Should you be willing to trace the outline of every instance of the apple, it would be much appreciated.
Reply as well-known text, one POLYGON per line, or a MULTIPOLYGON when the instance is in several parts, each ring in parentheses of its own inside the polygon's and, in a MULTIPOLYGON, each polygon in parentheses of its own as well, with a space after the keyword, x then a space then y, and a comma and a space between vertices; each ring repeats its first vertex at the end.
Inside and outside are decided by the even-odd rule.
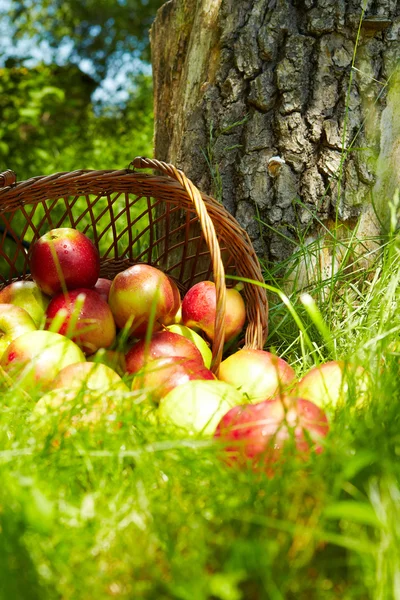
POLYGON ((193 380, 176 387, 160 400, 158 411, 158 419, 161 424, 170 424, 180 429, 182 434, 212 436, 216 427, 224 414, 234 406, 245 403, 245 397, 230 384, 216 380, 193 380))
POLYGON ((116 333, 116 328, 113 316, 110 308, 106 301, 93 289, 78 288, 65 294, 61 293, 53 297, 46 310, 46 329, 51 329, 72 339, 80 346, 85 353, 91 354, 103 347, 107 348, 115 341, 116 333), (60 316, 60 325, 55 325, 55 319, 60 316))
POLYGON ((100 277, 97 281, 94 287, 95 291, 100 294, 101 297, 108 303, 109 293, 112 283, 112 281, 108 279, 100 277))
POLYGON ((100 267, 99 252, 91 240, 84 234, 72 228, 57 228, 49 231, 32 244, 30 252, 30 268, 32 277, 43 292, 51 296, 63 291, 70 290, 82 287, 91 288, 95 285, 99 277, 100 267))
POLYGON ((25 333, 35 331, 37 328, 35 323, 26 310, 13 304, 1 303, 0 306, 0 356, 2 356, 7 348, 14 339, 25 333))
POLYGON ((322 408, 335 407, 340 403, 344 403, 352 391, 356 398, 355 405, 360 406, 367 400, 368 384, 368 373, 360 366, 355 366, 343 361, 331 361, 311 368, 300 381, 296 388, 296 395, 300 396, 313 402, 322 408))
POLYGON ((121 376, 126 373, 126 369, 125 354, 118 350, 112 350, 104 348, 100 348, 96 353, 87 357, 87 361, 103 364, 111 368, 115 371, 121 376))
POLYGON ((126 368, 128 373, 137 373, 148 362, 157 358, 170 357, 178 357, 196 361, 199 365, 204 366, 203 358, 199 350, 194 343, 185 337, 167 330, 155 333, 149 341, 141 340, 133 345, 127 353, 125 358, 126 362, 126 368))
POLYGON ((305 460, 312 450, 318 454, 324 449, 320 441, 328 434, 329 426, 325 412, 308 400, 295 397, 282 396, 255 404, 234 407, 225 414, 217 426, 214 437, 223 443, 224 457, 228 464, 235 464, 244 465, 249 463, 266 469, 268 474, 274 474, 273 465, 281 460, 284 452, 289 449, 290 445, 295 446, 297 455, 305 460))
POLYGON ((69 364, 58 373, 50 387, 51 390, 63 388, 71 390, 88 390, 106 393, 111 391, 114 393, 129 393, 129 389, 118 374, 111 368, 101 363, 83 362, 69 364))
POLYGON ((212 359, 212 352, 210 348, 208 343, 196 332, 188 327, 181 324, 173 324, 166 327, 167 330, 181 335, 192 341, 197 347, 200 351, 202 355, 204 363, 207 368, 210 368, 212 359))
POLYGON ((265 400, 274 396, 294 381, 296 377, 295 371, 287 362, 275 355, 267 351, 254 349, 242 349, 231 355, 223 361, 221 363, 218 374, 219 379, 229 383, 245 394, 251 402, 259 402, 265 400))
POLYGON ((67 438, 73 435, 79 430, 99 431, 102 436, 105 431, 109 433, 120 429, 123 421, 122 416, 124 412, 129 411, 129 404, 124 398, 117 394, 105 394, 92 390, 83 390, 78 393, 74 390, 61 388, 49 391, 40 398, 33 408, 29 420, 34 433, 40 433, 42 438, 51 438, 53 447, 59 447, 62 438, 67 438))
MULTIPOLYGON (((189 289, 185 295, 182 302, 182 323, 191 328, 197 328, 203 331, 211 341, 214 339, 214 331, 216 312, 216 295, 215 284, 210 281, 204 281, 196 284, 189 289)), ((237 336, 243 328, 246 318, 246 310, 244 301, 238 290, 234 288, 227 288, 226 293, 225 338, 225 343, 237 336)))
POLYGON ((150 325, 150 320, 153 319, 152 332, 160 330, 163 324, 169 324, 180 307, 180 296, 178 288, 171 278, 158 269, 146 264, 135 264, 116 275, 112 283, 109 295, 109 303, 118 328, 128 328, 129 334, 139 338, 146 334, 150 325))
POLYGON ((43 324, 45 311, 51 298, 44 294, 35 282, 24 280, 15 281, 4 287, 0 292, 0 303, 10 303, 25 309, 30 315, 38 328, 43 324))
POLYGON ((75 343, 64 336, 50 331, 36 330, 21 335, 12 341, 0 359, 0 365, 8 375, 26 391, 33 391, 37 389, 46 390, 50 388, 58 372, 69 364, 86 361, 82 351, 75 343))
POLYGON ((132 391, 142 391, 149 395, 154 402, 158 402, 163 397, 174 388, 191 380, 216 380, 215 376, 209 369, 202 365, 197 361, 179 357, 166 357, 152 360, 143 366, 143 367, 134 377, 132 383, 132 391))

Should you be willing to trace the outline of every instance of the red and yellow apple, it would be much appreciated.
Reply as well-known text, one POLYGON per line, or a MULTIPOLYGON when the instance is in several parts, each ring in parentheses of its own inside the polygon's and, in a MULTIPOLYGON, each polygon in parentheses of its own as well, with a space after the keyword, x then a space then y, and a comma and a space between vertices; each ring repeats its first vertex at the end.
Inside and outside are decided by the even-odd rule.
POLYGON ((2 356, 7 348, 14 339, 18 338, 22 334, 34 331, 37 329, 36 324, 26 310, 13 304, 1 303, 0 306, 0 357, 2 356))
POLYGON ((111 392, 120 394, 129 393, 129 389, 118 374, 111 368, 101 363, 85 362, 80 362, 68 365, 59 372, 51 385, 50 389, 60 389, 79 390, 83 391, 87 390, 105 393, 111 392))
MULTIPOLYGON (((197 328, 203 331, 211 341, 214 339, 214 334, 216 311, 216 295, 215 284, 210 281, 204 281, 196 284, 189 289, 185 295, 182 302, 182 323, 190 328, 197 328)), ((225 342, 228 342, 239 334, 243 327, 246 319, 246 310, 244 301, 239 291, 234 288, 227 288, 226 293, 225 336, 225 342)))
POLYGON ((159 402, 166 394, 176 387, 192 380, 216 380, 214 374, 207 368, 197 361, 179 357, 166 357, 152 360, 143 366, 143 367, 134 377, 132 383, 132 391, 143 391, 155 402, 159 402))
POLYGON ((57 228, 49 231, 32 244, 30 252, 30 267, 32 278, 44 293, 53 296, 59 292, 83 287, 90 288, 94 286, 99 278, 100 266, 99 252, 91 240, 84 234, 72 228, 57 228))
POLYGON ((212 359, 212 352, 208 343, 196 332, 188 327, 181 324, 171 324, 166 327, 167 330, 185 337, 194 343, 200 351, 202 355, 204 363, 207 368, 210 368, 212 359))
POLYGON ((125 358, 127 372, 134 374, 144 367, 144 365, 153 360, 158 358, 173 357, 185 358, 185 360, 195 360, 199 365, 204 366, 203 357, 195 344, 184 336, 165 330, 155 333, 149 341, 141 340, 133 345, 127 353, 125 358))
POLYGON ((243 465, 249 464, 265 469, 271 476, 274 472, 274 467, 291 444, 297 456, 304 460, 308 457, 311 451, 319 453, 323 450, 322 441, 329 431, 329 425, 326 415, 321 409, 311 402, 302 398, 282 396, 255 404, 250 404, 235 407, 225 414, 217 426, 214 438, 223 443, 224 458, 227 463, 243 465))
POLYGON ((150 326, 150 321, 153 320, 151 328, 152 332, 160 330, 162 326, 170 323, 180 307, 180 296, 178 288, 171 278, 158 269, 146 264, 135 264, 115 276, 109 294, 109 303, 116 323, 119 328, 128 328, 130 335, 140 338, 146 335, 150 326))
POLYGON ((0 361, 0 365, 8 375, 26 391, 31 392, 38 390, 49 390, 57 374, 66 366, 70 364, 85 361, 85 357, 81 349, 71 340, 57 333, 41 330, 25 333, 14 339, 5 351, 0 361))
POLYGON ((50 300, 48 296, 44 294, 35 282, 24 280, 15 281, 4 287, 0 292, 0 303, 9 303, 20 307, 26 310, 30 315, 38 329, 44 322, 44 314, 50 300))
POLYGON ((271 398, 286 388, 295 381, 296 375, 294 370, 286 361, 271 353, 263 350, 251 349, 242 349, 231 355, 223 361, 221 363, 218 374, 219 379, 229 383, 238 389, 247 396, 248 400, 252 402, 259 402, 271 398))
POLYGON ((100 277, 97 281, 94 287, 94 290, 107 302, 108 302, 109 294, 110 289, 112 284, 112 280, 100 277))
POLYGON ((361 406, 367 399, 368 394, 369 380, 367 372, 360 366, 353 365, 344 361, 330 361, 310 369, 299 382, 296 388, 296 395, 300 396, 313 402, 322 408, 335 407, 339 404, 346 402, 350 394, 354 395, 356 406, 361 406))
POLYGON ((46 327, 70 338, 80 346, 85 353, 93 354, 100 348, 107 348, 114 342, 116 335, 116 328, 113 316, 109 305, 97 292, 92 289, 79 288, 68 292, 56 295, 51 301, 46 312, 46 327), (59 326, 55 325, 57 318, 61 316, 59 326))

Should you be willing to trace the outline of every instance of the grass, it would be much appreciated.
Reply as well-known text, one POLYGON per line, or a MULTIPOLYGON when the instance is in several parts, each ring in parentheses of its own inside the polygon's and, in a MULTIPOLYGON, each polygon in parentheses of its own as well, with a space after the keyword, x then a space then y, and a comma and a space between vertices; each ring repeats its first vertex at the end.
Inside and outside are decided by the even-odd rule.
POLYGON ((400 241, 394 232, 381 244, 379 267, 346 285, 338 273, 334 287, 330 279, 308 290, 313 298, 324 284, 329 290, 324 303, 317 306, 302 296, 287 297, 280 289, 270 285, 271 311, 271 335, 268 345, 291 362, 300 377, 312 364, 345 357, 366 367, 372 378, 368 404, 357 409, 351 392, 346 404, 328 412, 331 428, 324 452, 303 465, 290 455, 282 465, 279 477, 229 468, 221 460, 213 440, 178 439, 148 419, 145 404, 132 395, 119 411, 118 426, 104 416, 91 426, 73 429, 67 437, 63 433, 72 426, 69 411, 39 421, 31 419, 31 407, 17 388, 3 392, 0 425, 0 574, 0 598, 61 598, 65 599, 120 598, 234 600, 310 598, 332 600, 337 598, 382 600, 400 598, 399 432, 400 320, 399 311, 400 241))

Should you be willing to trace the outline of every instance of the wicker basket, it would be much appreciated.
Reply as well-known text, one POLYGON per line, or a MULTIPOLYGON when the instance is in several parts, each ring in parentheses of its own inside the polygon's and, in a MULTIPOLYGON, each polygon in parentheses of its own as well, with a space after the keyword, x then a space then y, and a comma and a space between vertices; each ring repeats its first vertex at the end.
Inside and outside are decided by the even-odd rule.
MULTIPOLYGON (((225 272, 263 282, 260 266, 248 235, 231 215, 214 199, 201 193, 184 174, 173 166, 159 161, 138 157, 124 170, 95 171, 91 170, 58 173, 49 176, 35 177, 23 182, 15 183, 15 174, 10 170, 0 175, 0 264, 0 288, 14 279, 29 278, 29 245, 50 229, 60 227, 74 227, 87 234, 99 248, 101 257, 101 276, 110 278, 135 262, 145 262, 159 268, 174 278, 183 293, 197 281, 211 279, 215 282, 217 294, 217 312, 214 342, 212 346, 214 372, 218 369, 224 345, 223 326, 225 311, 225 272), (154 175, 135 171, 144 168, 154 169, 164 175, 154 175)), ((248 323, 245 335, 245 347, 263 348, 267 333, 268 304, 265 289, 257 285, 246 283, 244 289, 248 323)))

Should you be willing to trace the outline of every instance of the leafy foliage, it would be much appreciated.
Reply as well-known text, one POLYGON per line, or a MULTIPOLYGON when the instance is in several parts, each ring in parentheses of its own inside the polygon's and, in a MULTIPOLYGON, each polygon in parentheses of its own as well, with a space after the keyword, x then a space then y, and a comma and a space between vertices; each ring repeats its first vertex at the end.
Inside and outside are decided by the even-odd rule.
POLYGON ((129 100, 123 105, 107 104, 95 105, 90 97, 97 84, 74 65, 64 66, 43 64, 31 69, 23 67, 4 68, 0 70, 0 162, 2 169, 10 168, 16 171, 19 180, 41 174, 85 168, 123 168, 136 154, 150 155, 153 123, 151 78, 141 74, 127 82, 130 94, 129 100))
POLYGON ((126 53, 145 60, 149 60, 149 46, 148 31, 157 9, 163 4, 164 0, 87 0, 83 2, 79 0, 11 0, 8 13, 14 30, 14 41, 26 37, 34 39, 38 42, 45 40, 56 53, 60 45, 69 51, 68 61, 76 64, 82 59, 89 59, 93 65, 96 79, 101 80, 112 63, 119 60, 126 53))

